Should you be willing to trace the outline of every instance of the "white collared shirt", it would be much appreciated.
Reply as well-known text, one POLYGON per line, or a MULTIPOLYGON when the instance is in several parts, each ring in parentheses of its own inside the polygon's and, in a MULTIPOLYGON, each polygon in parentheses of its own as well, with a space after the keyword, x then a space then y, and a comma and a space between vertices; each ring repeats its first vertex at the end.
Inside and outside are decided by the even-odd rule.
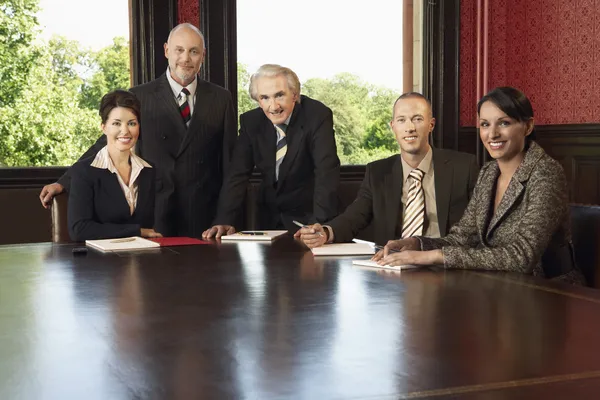
MULTIPOLYGON (((193 81, 186 87, 190 94, 187 99, 190 107, 190 115, 193 115, 194 110, 195 106, 195 95, 197 87, 197 77, 195 77, 193 81)), ((172 78, 169 67, 167 67, 166 75, 170 86, 173 92, 176 102, 177 102, 182 90, 184 87, 182 86, 172 78)))
POLYGON ((116 174, 119 183, 130 208, 130 214, 134 213, 137 204, 138 194, 138 188, 137 179, 140 173, 143 168, 153 168, 148 163, 138 156, 131 152, 130 157, 131 168, 131 173, 129 181, 129 185, 126 185, 117 170, 109 155, 107 146, 104 146, 96 155, 96 156, 90 165, 96 168, 109 170, 112 173, 116 174))

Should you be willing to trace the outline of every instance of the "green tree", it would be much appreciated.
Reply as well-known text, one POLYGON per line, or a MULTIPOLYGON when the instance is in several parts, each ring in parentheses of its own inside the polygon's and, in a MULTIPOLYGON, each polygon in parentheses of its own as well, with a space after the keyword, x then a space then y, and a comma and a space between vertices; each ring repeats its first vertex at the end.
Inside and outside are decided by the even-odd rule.
POLYGON ((47 46, 40 46, 37 50, 40 55, 35 64, 31 66, 29 76, 29 85, 23 88, 11 106, 0 107, 0 162, 8 166, 29 166, 70 165, 90 146, 100 133, 97 112, 79 108, 78 77, 73 75, 73 71, 69 64, 71 59, 69 54, 77 54, 77 48, 72 41, 58 40, 51 40, 47 46))
POLYGON ((390 89, 378 87, 373 87, 371 93, 370 100, 370 104, 367 117, 369 122, 365 134, 363 145, 364 148, 371 149, 383 148, 395 152, 398 150, 398 145, 389 124, 392 118, 392 110, 393 104, 398 95, 390 89))
POLYGON ((250 97, 249 90, 250 75, 245 64, 238 63, 237 66, 238 108, 238 121, 240 115, 257 107, 257 103, 250 97))
POLYGON ((36 14, 38 10, 39 0, 3 0, 0 4, 0 107, 13 104, 19 97, 22 90, 29 84, 30 71, 39 55, 31 44, 38 34, 36 14))
POLYGON ((85 80, 81 89, 81 106, 88 109, 97 110, 103 95, 115 89, 129 89, 130 85, 130 66, 129 45, 125 38, 121 37, 115 37, 113 41, 112 45, 106 47, 97 52, 91 52, 88 57, 88 74, 92 74, 90 78, 85 80))

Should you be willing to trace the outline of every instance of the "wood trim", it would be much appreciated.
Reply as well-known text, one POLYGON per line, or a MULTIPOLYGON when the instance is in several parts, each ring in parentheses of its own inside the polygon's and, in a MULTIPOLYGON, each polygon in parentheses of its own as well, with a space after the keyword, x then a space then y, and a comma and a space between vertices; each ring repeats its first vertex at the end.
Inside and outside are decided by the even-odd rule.
POLYGON ((163 0, 159 1, 149 0, 130 0, 130 45, 132 86, 136 86, 153 80, 166 71, 168 63, 164 55, 163 45, 167 40, 170 30, 177 25, 177 0, 163 0))
POLYGON ((231 92, 237 113, 237 39, 236 0, 199 0, 200 18, 200 29, 204 32, 206 43, 206 54, 205 65, 200 72, 202 78, 227 89, 231 92))
POLYGON ((434 115, 436 119, 436 126, 432 140, 437 148, 458 149, 458 138, 457 134, 459 126, 459 52, 460 30, 460 0, 430 0, 424 2, 424 36, 423 94, 430 99, 434 115))
POLYGON ((33 167, 29 168, 0 168, 0 189, 31 188, 40 188, 47 184, 55 182, 62 176, 67 169, 67 167, 33 167))

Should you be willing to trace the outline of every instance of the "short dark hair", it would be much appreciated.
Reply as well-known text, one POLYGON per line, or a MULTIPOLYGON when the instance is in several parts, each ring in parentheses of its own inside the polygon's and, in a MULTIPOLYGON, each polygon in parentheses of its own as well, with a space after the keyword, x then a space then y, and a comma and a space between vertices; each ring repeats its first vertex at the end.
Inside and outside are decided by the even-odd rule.
POLYGON ((392 110, 394 115, 394 113, 395 107, 398 102, 398 101, 410 98, 418 98, 422 99, 426 101, 431 111, 432 109, 431 101, 422 94, 418 92, 406 92, 402 94, 394 101, 393 108, 392 110))
POLYGON ((140 113, 141 106, 140 102, 132 92, 126 90, 118 89, 105 94, 102 98, 100 104, 99 113, 102 123, 105 124, 111 111, 115 108, 122 107, 130 109, 134 114, 140 123, 141 115, 141 111, 140 113))
MULTIPOLYGON (((477 113, 480 114, 480 111, 483 104, 488 101, 492 102, 497 107, 508 116, 513 119, 520 122, 527 122, 534 117, 533 109, 530 101, 524 93, 517 88, 505 86, 507 87, 496 87, 481 98, 477 105, 477 113)), ((535 139, 535 127, 525 140, 528 142, 535 139)))

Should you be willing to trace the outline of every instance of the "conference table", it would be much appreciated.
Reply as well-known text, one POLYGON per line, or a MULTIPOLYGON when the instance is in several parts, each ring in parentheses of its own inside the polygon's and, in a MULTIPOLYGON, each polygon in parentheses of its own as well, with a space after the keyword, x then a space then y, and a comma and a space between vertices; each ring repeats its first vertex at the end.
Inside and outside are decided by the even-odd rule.
POLYGON ((270 243, 246 242, 173 247, 120 253, 104 253, 91 249, 86 255, 73 255, 73 246, 48 243, 0 246, 0 399, 422 399, 522 399, 545 398, 596 399, 600 390, 600 296, 596 290, 520 275, 426 268, 397 272, 353 266, 351 257, 314 257, 309 250, 289 236, 270 243))

